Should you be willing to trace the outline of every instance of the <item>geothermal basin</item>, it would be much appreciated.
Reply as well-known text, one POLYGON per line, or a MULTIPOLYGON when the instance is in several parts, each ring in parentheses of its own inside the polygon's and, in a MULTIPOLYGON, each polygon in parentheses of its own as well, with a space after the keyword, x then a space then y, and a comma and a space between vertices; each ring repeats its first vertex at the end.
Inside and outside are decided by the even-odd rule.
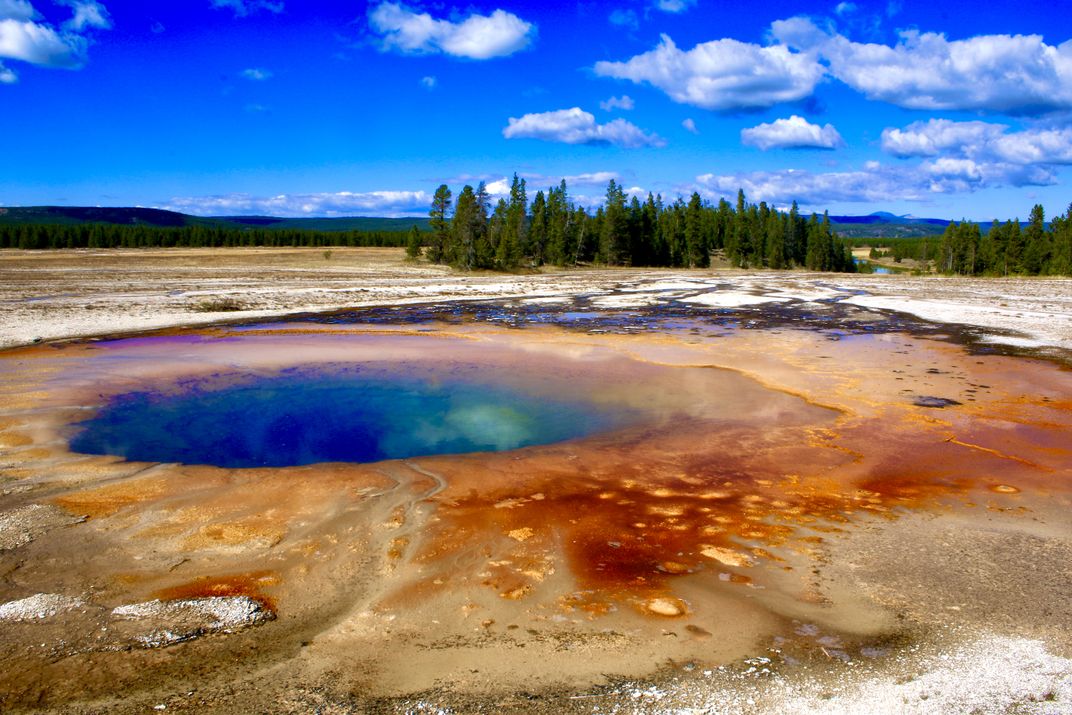
MULTIPOLYGON (((842 679, 904 670, 908 654, 994 637, 1044 643, 1047 659, 1070 656, 1069 562, 1072 555, 1072 381, 1066 362, 998 351, 957 329, 862 307, 779 302, 744 308, 700 300, 619 307, 604 305, 490 302, 356 311, 19 348, 2 353, 3 518, 0 592, 0 707, 138 711, 157 705, 236 711, 302 711, 327 704, 353 711, 413 712, 425 707, 586 712, 622 702, 647 713, 679 706, 761 712, 776 704, 829 702, 842 679)), ((1060 703, 1068 672, 1019 697, 1060 703)))

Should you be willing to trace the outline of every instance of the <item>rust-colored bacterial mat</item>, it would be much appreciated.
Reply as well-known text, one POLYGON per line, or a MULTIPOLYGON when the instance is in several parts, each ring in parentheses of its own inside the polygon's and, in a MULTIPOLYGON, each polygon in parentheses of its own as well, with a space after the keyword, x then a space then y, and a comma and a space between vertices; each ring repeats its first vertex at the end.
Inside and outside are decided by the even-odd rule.
MULTIPOLYGON (((351 698, 390 697, 443 686, 480 691, 592 686, 609 674, 641 676, 669 663, 716 665, 755 654, 807 624, 832 638, 817 649, 852 655, 905 633, 896 613, 868 591, 818 577, 832 545, 910 517, 1027 521, 1068 508, 1072 469, 1072 382, 1068 370, 1039 360, 973 353, 958 344, 896 332, 850 335, 787 329, 697 331, 691 325, 630 335, 549 327, 504 328, 462 320, 416 327, 283 323, 27 348, 0 354, 3 518, 18 520, 19 539, 3 531, 1 606, 0 632, 9 646, 0 658, 0 706, 60 705, 111 693, 282 674, 291 682, 317 682, 351 698), (423 416, 419 401, 397 399, 408 412, 393 428, 445 447, 433 455, 414 449, 405 458, 294 462, 294 466, 238 467, 210 459, 129 461, 98 439, 93 450, 76 451, 88 424, 131 395, 146 396, 137 420, 161 420, 185 395, 234 389, 259 410, 249 388, 298 374, 306 381, 356 374, 382 389, 433 389, 439 412, 423 416), (539 439, 514 438, 535 420, 546 423, 539 439), (448 423, 473 440, 447 442, 448 423)), ((347 411, 298 409, 305 432, 357 440, 346 428, 365 395, 329 382, 316 399, 352 401, 347 411)), ((221 450, 257 423, 261 448, 290 434, 235 411, 229 415, 221 450)), ((152 439, 186 438, 195 416, 172 419, 152 439)), ((1065 539, 1070 525, 1048 523, 1065 539)), ((377 410, 392 405, 380 389, 377 410)))

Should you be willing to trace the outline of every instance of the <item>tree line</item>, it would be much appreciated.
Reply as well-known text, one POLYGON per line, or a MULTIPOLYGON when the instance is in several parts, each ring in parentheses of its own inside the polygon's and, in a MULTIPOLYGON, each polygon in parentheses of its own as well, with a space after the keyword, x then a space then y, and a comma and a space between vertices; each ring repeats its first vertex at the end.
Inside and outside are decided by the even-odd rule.
POLYGON ((237 227, 190 226, 178 227, 92 223, 80 224, 0 224, 0 248, 38 249, 83 248, 230 247, 401 247, 406 244, 407 233, 399 231, 321 231, 297 229, 268 229, 237 227))
POLYGON ((986 235, 982 234, 977 224, 966 222, 949 224, 941 238, 940 251, 936 258, 938 270, 947 274, 964 275, 1072 275, 1072 204, 1064 215, 1055 217, 1047 228, 1043 206, 1036 204, 1031 210, 1026 227, 1018 219, 1001 223, 995 219, 986 235))
POLYGON ((680 197, 669 203, 650 193, 643 203, 635 195, 628 201, 623 187, 613 180, 609 182, 604 203, 592 214, 571 202, 565 181, 537 193, 529 204, 525 180, 514 175, 509 195, 498 200, 493 209, 485 184, 463 187, 456 200, 446 183, 437 188, 430 209, 431 234, 411 233, 406 249, 412 258, 424 254, 429 260, 466 270, 481 269, 512 270, 543 265, 570 266, 588 263, 616 266, 708 267, 713 256, 722 256, 736 266, 780 269, 800 266, 819 271, 855 271, 851 251, 833 231, 828 215, 803 217, 794 201, 790 211, 780 211, 764 202, 750 204, 739 190, 735 207, 723 198, 716 206, 693 193, 688 201, 680 197))

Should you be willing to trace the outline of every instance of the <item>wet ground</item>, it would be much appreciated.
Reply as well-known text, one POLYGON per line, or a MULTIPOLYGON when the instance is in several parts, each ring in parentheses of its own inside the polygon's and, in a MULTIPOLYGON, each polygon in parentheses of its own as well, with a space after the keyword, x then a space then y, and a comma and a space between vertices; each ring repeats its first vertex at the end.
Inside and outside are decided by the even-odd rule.
POLYGON ((1072 581, 1072 378, 1065 353, 992 342, 996 330, 939 324, 848 303, 858 292, 816 283, 810 295, 742 290, 733 283, 661 280, 600 294, 360 309, 109 340, 45 344, 1 353, 0 638, 0 708, 89 711, 197 710, 248 711, 524 712, 799 711, 958 711, 949 694, 999 712, 1021 706, 1052 713, 1072 706, 1072 611, 1066 593, 1072 581), (301 370, 330 372, 355 365, 433 382, 457 378, 641 416, 582 437, 506 451, 260 469, 140 462, 70 452, 79 424, 118 397, 139 391, 165 395, 301 370), (992 676, 997 670, 1019 673, 1012 683, 992 676))

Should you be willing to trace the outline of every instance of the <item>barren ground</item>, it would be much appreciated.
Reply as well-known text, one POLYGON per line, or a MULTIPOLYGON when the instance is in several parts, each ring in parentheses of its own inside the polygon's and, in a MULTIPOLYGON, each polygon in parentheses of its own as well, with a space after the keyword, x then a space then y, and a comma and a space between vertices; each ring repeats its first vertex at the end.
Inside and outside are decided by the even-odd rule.
POLYGON ((1072 307, 1072 280, 990 280, 732 271, 611 270, 469 275, 402 261, 399 249, 235 250, 0 252, 0 498, 0 710, 98 713, 179 712, 1072 713, 1072 307), (663 417, 630 431, 499 453, 255 470, 131 462, 68 450, 71 423, 131 389, 345 362, 427 365, 432 375, 477 366, 500 381, 536 384, 663 417), (97 341, 149 330, 146 339, 97 341))
POLYGON ((675 276, 718 278, 746 293, 789 291, 814 293, 817 285, 867 293, 858 300, 871 307, 904 310, 931 320, 968 323, 1001 331, 1017 331, 1024 343, 1072 348, 1072 279, 985 279, 726 271, 686 271, 637 269, 549 271, 533 275, 457 274, 442 266, 405 263, 400 249, 333 249, 327 252, 315 249, 162 249, 154 250, 0 251, 0 347, 28 344, 35 340, 92 336, 352 307, 515 297, 544 297, 606 294, 638 280, 671 279, 675 276), (213 311, 213 303, 231 299, 238 310, 213 311))

